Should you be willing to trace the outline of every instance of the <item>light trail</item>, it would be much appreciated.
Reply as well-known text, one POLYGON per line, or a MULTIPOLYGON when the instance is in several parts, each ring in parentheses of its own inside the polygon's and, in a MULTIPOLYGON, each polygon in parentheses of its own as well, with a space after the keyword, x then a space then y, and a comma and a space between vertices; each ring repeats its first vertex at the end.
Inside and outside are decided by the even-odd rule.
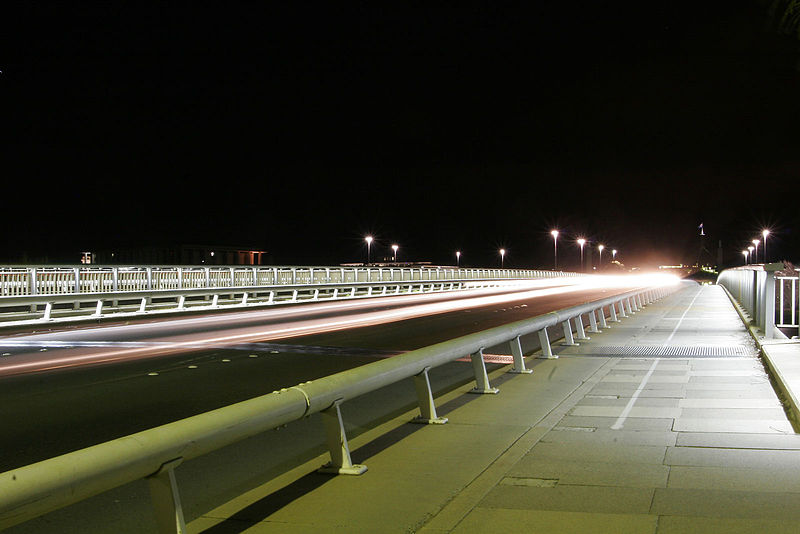
MULTIPOLYGON (((616 289, 642 286, 640 277, 624 277, 627 284, 621 285, 620 277, 577 277, 572 279, 528 281, 515 286, 528 287, 508 294, 508 287, 474 290, 484 295, 467 297, 462 293, 455 293, 453 301, 425 302, 433 295, 411 295, 403 301, 403 308, 374 310, 380 304, 379 299, 340 303, 323 303, 293 308, 226 314, 123 326, 84 329, 67 332, 25 336, 0 340, 0 347, 56 349, 52 352, 25 352, 0 359, 0 376, 43 371, 93 364, 123 361, 230 347, 236 344, 269 341, 309 335, 327 333, 468 309, 507 304, 519 301, 602 288, 616 289), (251 323, 256 319, 270 320, 274 323, 236 328, 237 320, 251 323), (182 328, 197 329, 202 331, 174 335, 158 336, 168 330, 173 331, 182 328), (230 326, 224 334, 201 330, 213 326, 230 326), (154 335, 146 341, 129 341, 142 333, 154 335), (104 340, 86 340, 99 334, 107 336, 104 340), (310 314, 326 316, 313 318, 302 318, 310 314), (113 340, 108 337, 125 337, 129 340, 113 340), (560 286, 552 287, 555 281, 560 286)), ((396 304, 399 297, 389 297, 389 302, 396 304)))

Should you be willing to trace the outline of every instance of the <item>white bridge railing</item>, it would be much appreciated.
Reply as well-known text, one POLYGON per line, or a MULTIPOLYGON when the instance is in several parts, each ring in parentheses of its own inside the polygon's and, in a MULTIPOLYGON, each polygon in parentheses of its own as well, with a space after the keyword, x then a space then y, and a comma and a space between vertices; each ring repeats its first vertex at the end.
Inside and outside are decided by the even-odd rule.
POLYGON ((586 339, 583 316, 588 316, 590 332, 597 332, 642 307, 674 291, 674 287, 655 287, 636 290, 493 328, 412 351, 195 416, 16 469, 0 474, 0 530, 136 480, 147 478, 160 533, 185 532, 185 524, 175 471, 183 462, 316 413, 322 414, 331 460, 323 472, 360 475, 367 467, 352 463, 341 412, 341 403, 397 382, 413 378, 421 415, 414 421, 427 424, 441 424, 448 420, 437 415, 428 370, 470 354, 476 385, 474 393, 496 393, 497 389, 490 386, 483 356, 483 349, 508 342, 514 363, 509 372, 527 374, 519 336, 538 334, 543 358, 553 358, 547 328, 562 325, 566 344, 574 344, 574 339, 586 339))
POLYGON ((14 327, 53 322, 67 322, 126 317, 148 314, 209 310, 222 307, 266 306, 277 304, 460 290, 470 287, 483 287, 530 279, 576 277, 577 273, 535 270, 517 270, 426 267, 416 268, 368 267, 140 267, 0 267, 0 326, 14 327))
POLYGON ((797 284, 798 276, 777 276, 776 273, 784 268, 783 263, 769 263, 764 265, 751 265, 723 270, 719 275, 717 283, 725 287, 753 319, 755 325, 763 331, 765 337, 769 339, 784 335, 775 327, 798 327, 798 297, 797 284))
POLYGON ((0 266, 0 296, 74 294, 187 289, 198 289, 340 283, 430 281, 485 279, 523 279, 572 276, 577 274, 540 270, 428 267, 345 267, 317 266, 261 266, 255 267, 233 266, 229 267, 175 266, 0 266))

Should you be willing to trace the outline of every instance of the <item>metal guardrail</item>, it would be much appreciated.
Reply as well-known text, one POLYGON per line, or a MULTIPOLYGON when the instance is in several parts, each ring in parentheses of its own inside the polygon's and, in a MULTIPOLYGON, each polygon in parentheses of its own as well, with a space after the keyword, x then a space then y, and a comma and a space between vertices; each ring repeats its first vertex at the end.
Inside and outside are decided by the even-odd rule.
MULTIPOLYGON (((781 323, 783 316, 785 304, 783 300, 783 282, 780 286, 780 301, 776 300, 776 272, 784 268, 783 263, 769 263, 764 265, 750 265, 724 270, 718 275, 717 283, 725 287, 751 317, 757 327, 763 331, 765 338, 770 339, 776 337, 776 306, 780 309, 781 323)), ((796 314, 792 309, 792 315, 796 314)))
POLYGON ((588 315, 591 333, 607 327, 606 308, 612 323, 674 290, 669 286, 632 291, 450 340, 225 407, 0 474, 0 528, 6 528, 138 479, 148 479, 157 522, 161 532, 186 532, 174 470, 181 463, 263 432, 320 412, 324 423, 331 461, 323 470, 334 473, 358 474, 366 471, 366 466, 352 464, 340 408, 343 402, 413 376, 419 401, 420 415, 415 421, 429 424, 447 422, 437 415, 428 375, 429 370, 469 354, 475 375, 475 393, 497 393, 490 385, 483 357, 483 348, 509 342, 514 363, 510 372, 527 374, 519 337, 538 332, 544 358, 554 358, 546 328, 562 324, 567 344, 586 338, 582 315, 588 315))
POLYGON ((446 280, 543 278, 550 277, 577 276, 577 273, 537 270, 434 267, 359 267, 305 266, 211 267, 189 266, 0 266, 0 296, 49 295, 217 288, 371 282, 439 281, 446 280))
POLYGON ((220 307, 266 305, 291 302, 346 299, 351 298, 464 289, 467 283, 486 285, 502 281, 579 276, 575 273, 553 271, 481 269, 426 268, 271 267, 267 268, 155 267, 92 267, 88 268, 42 267, 9 268, 0 266, 0 326, 13 327, 60 321, 78 321, 112 317, 127 317, 152 313, 183 312, 200 308, 212 309, 220 307))

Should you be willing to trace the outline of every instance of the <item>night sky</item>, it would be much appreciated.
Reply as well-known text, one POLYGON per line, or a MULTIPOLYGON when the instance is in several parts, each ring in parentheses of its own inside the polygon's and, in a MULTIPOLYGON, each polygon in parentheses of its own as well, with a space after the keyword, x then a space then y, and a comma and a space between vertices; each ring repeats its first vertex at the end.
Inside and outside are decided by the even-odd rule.
POLYGON ((0 261, 78 261, 80 251, 176 244, 242 245, 268 251, 277 264, 333 264, 365 260, 364 234, 374 234, 373 258, 388 254, 390 244, 400 244, 399 259, 451 264, 458 249, 467 265, 497 265, 499 247, 507 248, 506 266, 552 267, 552 227, 562 231, 558 252, 565 264, 578 260, 578 234, 618 249, 627 266, 695 261, 699 249, 698 224, 703 223, 712 257, 722 239, 726 262, 741 263, 741 247, 765 226, 772 228, 771 255, 800 262, 800 40, 778 33, 768 17, 769 2, 554 2, 510 3, 306 3, 187 3, 163 2, 148 10, 131 2, 4 3, 0 11, 0 100, 2 227, 0 261))

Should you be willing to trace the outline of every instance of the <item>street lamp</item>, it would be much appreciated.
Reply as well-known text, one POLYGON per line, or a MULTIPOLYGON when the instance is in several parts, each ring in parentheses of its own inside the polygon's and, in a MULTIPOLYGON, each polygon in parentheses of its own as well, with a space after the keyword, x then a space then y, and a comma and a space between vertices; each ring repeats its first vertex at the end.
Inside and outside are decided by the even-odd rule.
POLYGON ((757 264, 758 260, 758 248, 760 241, 757 239, 755 239, 751 241, 754 244, 755 248, 755 261, 757 264))
POLYGON ((393 251, 393 261, 396 262, 397 260, 397 251, 399 247, 397 244, 393 244, 391 247, 393 251))
POLYGON ((458 268, 460 265, 460 261, 461 253, 460 251, 456 251, 457 265, 458 268))
POLYGON ((762 255, 763 253, 764 262, 766 265, 767 261, 767 238, 770 233, 771 232, 767 229, 763 229, 762 232, 763 239, 764 245, 762 255))
POLYGON ((501 268, 503 268, 504 262, 504 258, 506 251, 504 248, 500 248, 499 252, 501 256, 501 268))
POLYGON ((602 253, 605 247, 603 246, 605 245, 600 244, 599 246, 598 244, 599 256, 598 267, 601 268, 602 268, 602 253))
POLYGON ((368 257, 367 264, 371 263, 370 255, 371 249, 371 244, 374 240, 372 236, 366 236, 365 239, 368 249, 368 257))
POLYGON ((749 259, 751 264, 755 263, 754 262, 754 258, 753 253, 754 247, 752 246, 748 246, 747 248, 749 252, 749 259))
POLYGON ((748 261, 748 257, 749 251, 747 250, 742 250, 742 253, 744 257, 744 264, 747 265, 748 261))
POLYGON ((576 240, 580 247, 580 266, 582 272, 584 269, 584 246, 586 242, 585 238, 580 238, 576 240))
POLYGON ((557 270, 557 239, 559 234, 559 230, 552 230, 551 233, 554 239, 554 270, 557 270))
POLYGON ((616 250, 618 249, 612 249, 612 260, 613 262, 618 251, 616 250))

